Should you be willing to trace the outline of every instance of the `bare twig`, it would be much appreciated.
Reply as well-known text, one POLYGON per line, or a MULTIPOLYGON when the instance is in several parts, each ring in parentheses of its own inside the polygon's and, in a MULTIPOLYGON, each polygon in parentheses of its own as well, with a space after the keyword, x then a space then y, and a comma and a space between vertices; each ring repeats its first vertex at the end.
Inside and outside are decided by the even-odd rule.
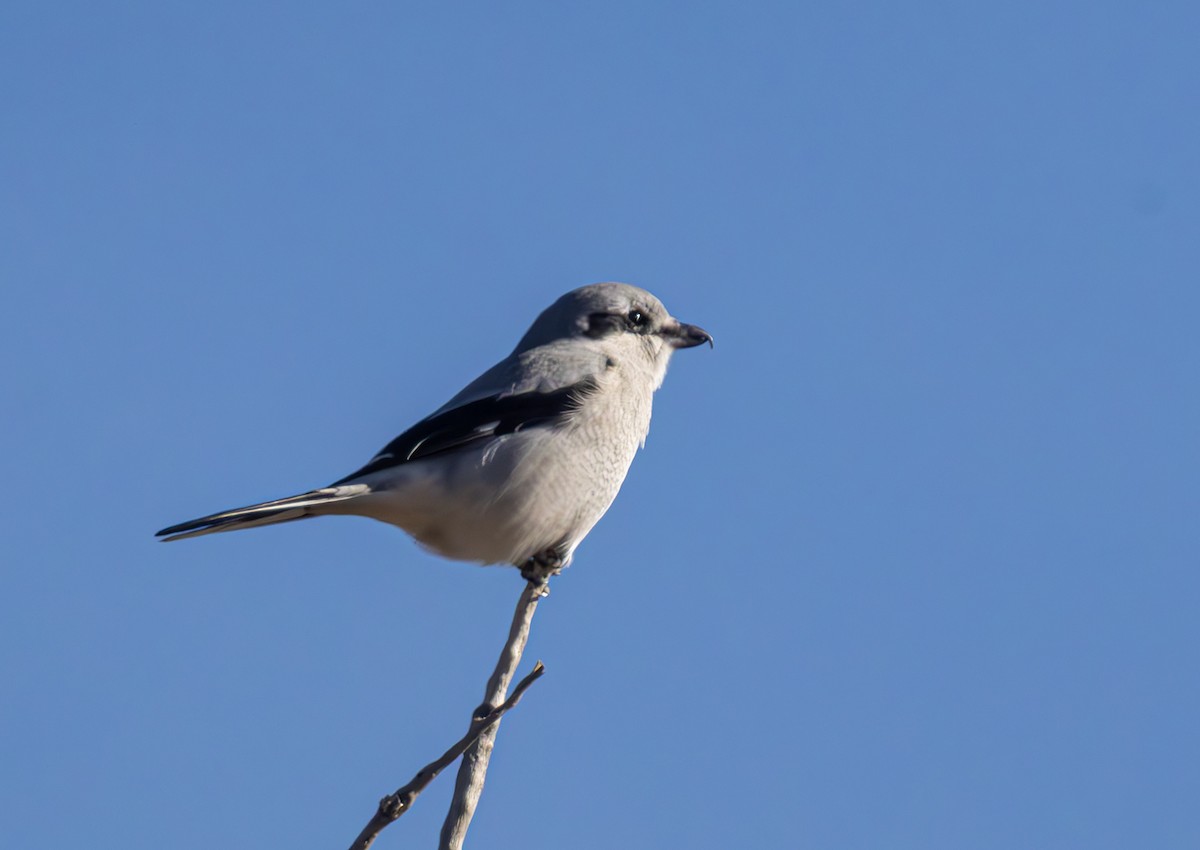
POLYGON ((511 696, 498 706, 484 705, 477 710, 467 733, 440 757, 420 770, 411 781, 380 801, 377 811, 352 844, 350 850, 367 850, 381 831, 408 811, 417 797, 443 770, 479 740, 480 736, 492 732, 501 717, 519 702, 526 689, 545 672, 544 665, 539 661, 530 672, 516 685, 511 696))
MULTIPOLYGON (((484 730, 464 753, 457 775, 454 796, 440 835, 439 850, 461 850, 466 833, 481 795, 490 758, 499 724, 493 723, 484 730)), ((540 581, 534 580, 529 581, 517 604, 507 641, 487 686, 484 705, 495 705, 503 700, 522 655, 528 638, 532 619, 541 598, 549 593, 545 576, 540 581)))

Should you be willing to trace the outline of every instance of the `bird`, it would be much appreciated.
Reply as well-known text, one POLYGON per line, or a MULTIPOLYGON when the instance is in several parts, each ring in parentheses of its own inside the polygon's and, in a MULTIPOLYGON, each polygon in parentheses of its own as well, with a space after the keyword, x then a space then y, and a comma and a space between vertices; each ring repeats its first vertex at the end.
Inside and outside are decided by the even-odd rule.
POLYGON ((662 384, 674 351, 714 342, 708 331, 672 317, 657 296, 626 283, 596 283, 569 291, 541 312, 511 352, 432 413, 389 442, 360 469, 324 487, 288 497, 219 512, 161 529, 155 536, 170 541, 330 515, 359 515, 400 527, 426 549, 450 560, 517 566, 528 581, 542 583, 571 563, 576 549, 614 501, 639 448, 644 447, 650 424, 653 394, 662 384))

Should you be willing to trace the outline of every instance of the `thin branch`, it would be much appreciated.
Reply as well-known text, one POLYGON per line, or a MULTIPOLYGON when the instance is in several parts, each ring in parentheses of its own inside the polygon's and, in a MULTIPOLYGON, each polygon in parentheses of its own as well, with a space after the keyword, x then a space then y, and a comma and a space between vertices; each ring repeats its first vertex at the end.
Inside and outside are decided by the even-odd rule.
MULTIPOLYGON (((454 796, 440 835, 439 850, 462 850, 463 842, 481 795, 499 724, 492 724, 482 732, 464 754, 457 775, 454 796)), ((531 622, 540 599, 549 594, 547 576, 529 581, 517 604, 507 641, 487 686, 484 705, 495 705, 502 701, 522 656, 529 634, 531 622)))
POLYGON ((500 718, 518 703, 524 693, 545 671, 544 665, 539 660, 531 671, 516 685, 511 696, 498 706, 483 705, 475 714, 468 732, 440 757, 420 770, 411 781, 380 801, 377 811, 352 844, 349 850, 367 850, 381 831, 408 811, 421 792, 449 765, 479 740, 480 736, 494 729, 500 718))

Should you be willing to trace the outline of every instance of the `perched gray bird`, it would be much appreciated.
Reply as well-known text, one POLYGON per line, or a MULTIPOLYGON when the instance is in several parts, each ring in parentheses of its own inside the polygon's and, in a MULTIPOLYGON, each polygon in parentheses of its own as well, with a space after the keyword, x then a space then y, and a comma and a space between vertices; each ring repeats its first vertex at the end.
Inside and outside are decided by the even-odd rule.
POLYGON ((389 443, 361 469, 327 487, 286 498, 217 513, 164 529, 156 535, 172 540, 327 515, 362 515, 401 527, 430 551, 448 558, 486 564, 507 563, 519 567, 528 579, 541 580, 569 563, 577 546, 611 505, 649 428, 653 393, 661 385, 673 351, 713 341, 706 331, 672 318, 655 295, 628 284, 604 283, 582 287, 562 296, 539 316, 512 352, 437 410, 389 443))

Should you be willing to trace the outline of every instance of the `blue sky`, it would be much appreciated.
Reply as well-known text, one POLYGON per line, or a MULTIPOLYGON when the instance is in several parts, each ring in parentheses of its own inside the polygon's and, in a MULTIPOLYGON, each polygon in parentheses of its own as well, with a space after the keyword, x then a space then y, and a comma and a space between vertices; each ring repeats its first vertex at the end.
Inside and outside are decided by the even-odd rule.
MULTIPOLYGON (((4 396, 0 555, 0 830, 9 846, 346 846, 378 801, 462 733, 496 655, 521 583, 515 572, 439 562, 387 526, 339 518, 159 546, 153 530, 216 509, 292 493, 339 478, 509 350, 537 312, 565 290, 600 279, 637 282, 716 336, 717 348, 682 352, 656 401, 654 428, 619 497, 538 613, 525 668, 541 657, 549 671, 504 723, 470 847, 1191 848, 1200 844, 1199 558, 1200 175, 1195 3, 515 4, 13 3, 0 10, 0 268, 8 319, 0 344, 4 396)), ((376 846, 433 846, 452 782, 444 776, 376 846)))

